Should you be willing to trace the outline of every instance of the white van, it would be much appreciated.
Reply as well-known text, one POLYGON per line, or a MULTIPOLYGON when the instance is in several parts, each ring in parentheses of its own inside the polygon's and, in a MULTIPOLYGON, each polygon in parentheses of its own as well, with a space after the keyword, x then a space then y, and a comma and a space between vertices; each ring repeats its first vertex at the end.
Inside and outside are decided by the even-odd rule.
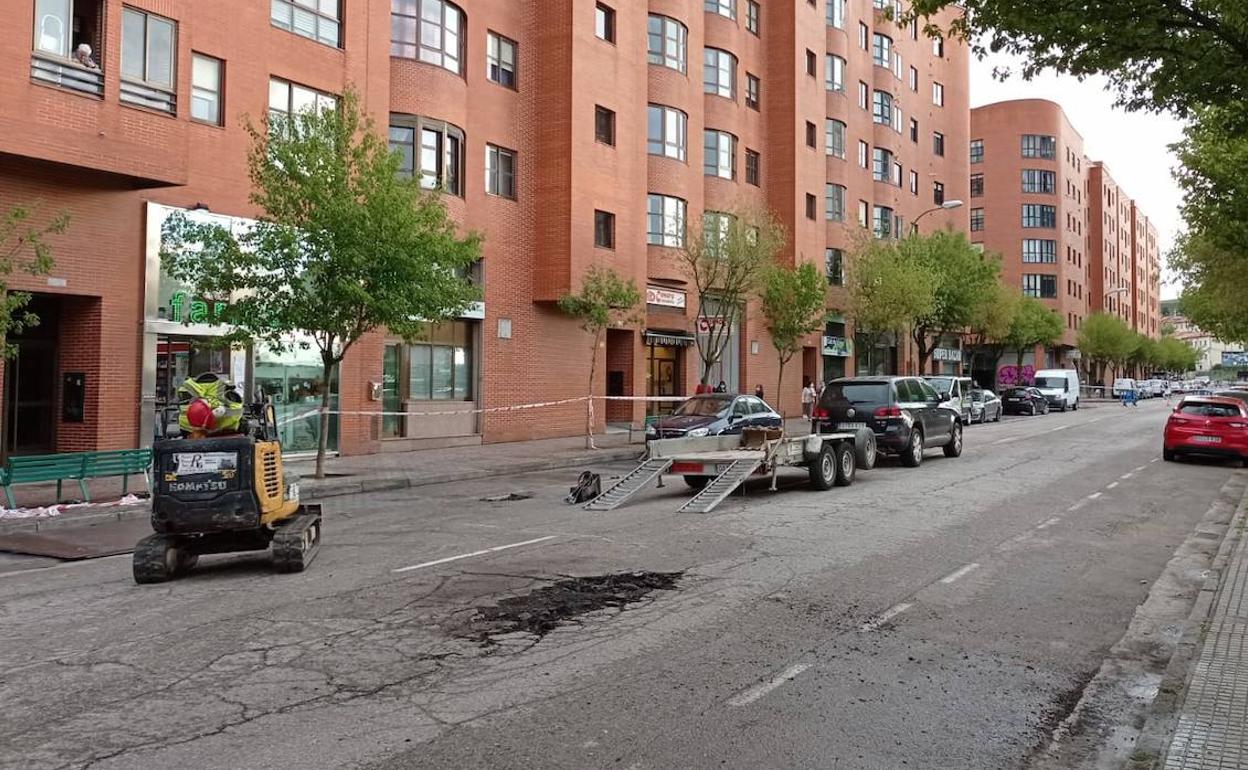
POLYGON ((1124 392, 1133 391, 1137 390, 1136 380, 1130 378, 1119 378, 1114 380, 1112 391, 1112 395, 1116 398, 1121 397, 1124 392))
POLYGON ((1077 409, 1079 405, 1080 393, 1080 385, 1077 372, 1072 369, 1037 370, 1034 376, 1034 385, 1047 399, 1051 407, 1063 412, 1069 409, 1077 409))

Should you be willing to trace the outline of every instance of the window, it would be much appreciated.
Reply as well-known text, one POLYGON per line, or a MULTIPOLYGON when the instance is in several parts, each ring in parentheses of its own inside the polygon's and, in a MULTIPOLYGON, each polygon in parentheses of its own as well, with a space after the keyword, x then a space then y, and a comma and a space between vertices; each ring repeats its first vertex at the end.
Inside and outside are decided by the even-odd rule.
POLYGON ((919 177, 917 171, 911 170, 909 174, 909 186, 911 194, 917 195, 918 191, 919 177))
POLYGON ((914 143, 918 143, 919 129, 919 124, 917 119, 911 118, 910 121, 910 140, 914 143))
POLYGON ((902 187, 903 173, 902 163, 894 161, 893 166, 893 174, 891 183, 898 187, 902 187))
POLYGON ((935 156, 943 157, 945 153, 945 138, 943 134, 939 132, 933 132, 933 152, 935 156))
POLYGON ((451 400, 471 401, 473 397, 473 324, 457 321, 448 323, 427 326, 423 333, 418 336, 423 342, 406 346, 406 377, 400 377, 406 387, 399 397, 406 401, 451 400))
POLYGON ((616 39, 616 22, 614 9, 599 2, 595 7, 595 34, 598 38, 608 42, 614 43, 616 39))
POLYGON ((748 31, 756 36, 760 34, 760 5, 754 0, 747 0, 747 12, 746 27, 748 31))
POLYGON ((121 100, 131 104, 171 113, 175 111, 174 93, 176 49, 176 24, 169 19, 123 7, 122 24, 121 74, 123 81, 120 94, 121 100))
POLYGON ((817 128, 815 124, 806 120, 805 127, 806 146, 812 148, 816 147, 817 143, 817 128))
POLYGON ((597 248, 615 249, 615 214, 599 210, 594 211, 594 241, 597 248))
POLYGON ((874 180, 880 182, 889 182, 891 169, 893 161, 892 153, 887 149, 879 147, 874 147, 872 151, 872 171, 874 180))
POLYGON ((845 208, 847 188, 843 185, 828 183, 826 186, 826 216, 827 220, 835 222, 845 222, 845 208))
POLYGON ((909 69, 908 82, 910 89, 916 93, 918 90, 918 69, 912 66, 909 69))
POLYGON ((1024 274, 1022 287, 1024 296, 1039 298, 1057 298, 1057 280, 1055 275, 1039 274, 1024 274))
POLYGON ((391 56, 415 59, 435 65, 457 74, 463 74, 463 55, 465 48, 465 18, 461 8, 445 0, 392 0, 391 31, 391 56))
POLYGON ((489 80, 509 88, 515 89, 517 84, 516 74, 517 54, 517 42, 490 31, 487 36, 487 76, 489 80))
POLYGON ((669 17, 651 14, 648 19, 648 63, 664 66, 685 73, 687 72, 687 28, 681 23, 669 17))
POLYGON ((983 161, 984 153, 984 145, 982 139, 975 139, 970 142, 969 158, 971 164, 980 163, 983 161))
POLYGON ((828 54, 826 58, 826 87, 828 91, 845 92, 845 73, 846 61, 842 57, 832 54, 828 54))
POLYGON ((687 155, 687 115, 682 111, 669 107, 651 104, 648 109, 647 133, 649 154, 669 157, 685 162, 687 155))
POLYGON ((826 150, 827 154, 841 159, 845 159, 845 136, 847 127, 845 123, 836 119, 828 118, 825 123, 826 145, 826 150))
POLYGON ((401 175, 414 176, 419 175, 420 185, 427 190, 441 187, 448 193, 462 197, 463 156, 464 138, 462 130, 448 123, 419 117, 392 115, 389 130, 391 150, 399 152, 402 158, 399 170, 401 175))
POLYGON ((945 200, 945 191, 943 183, 939 182, 933 182, 933 203, 936 205, 942 205, 945 200))
POLYGON ((600 143, 613 146, 615 143, 615 112, 599 105, 595 105, 595 140, 600 143))
POLYGON ((892 62, 892 39, 885 35, 878 33, 874 33, 872 50, 874 64, 882 67, 889 68, 892 62))
POLYGON ((735 179, 735 173, 736 137, 729 133, 708 128, 704 133, 704 175, 718 177, 726 179, 735 179))
POLYGON ((843 262, 844 258, 843 251, 837 248, 825 248, 825 269, 827 280, 830 285, 840 286, 844 285, 843 262))
POLYGON ((735 83, 737 62, 736 57, 726 51, 714 48, 704 48, 704 92, 721 96, 731 99, 735 99, 735 83))
POLYGON ((1042 239, 1024 239, 1022 243, 1022 262, 1027 263, 1056 263, 1057 245, 1056 240, 1042 239))
POLYGON ((339 0, 271 0, 270 9, 271 24, 277 27, 333 47, 340 47, 340 13, 339 0))
POLYGON ((894 235, 894 213, 891 208, 880 206, 875 206, 873 212, 873 224, 872 222, 873 233, 876 238, 886 238, 894 235))
POLYGON ((215 125, 222 125, 223 119, 222 99, 223 63, 220 59, 193 52, 192 57, 192 80, 191 113, 192 120, 215 125))
POLYGON ((806 69, 808 76, 815 77, 817 73, 817 57, 815 53, 808 48, 805 53, 806 69))
POLYGON ((1022 191, 1026 193, 1049 194, 1056 193, 1056 179, 1055 172, 1051 171, 1034 169, 1022 169, 1022 191))
POLYGON ((1056 228, 1056 208, 1050 205, 1028 204, 1022 204, 1022 227, 1027 228, 1056 228))
POLYGON ((1056 159, 1056 141, 1053 136, 1043 135, 1026 134, 1021 137, 1022 151, 1022 157, 1029 158, 1056 159))
POLYGON ((514 152, 497 146, 487 144, 485 169, 486 181, 485 187, 487 194, 514 199, 515 195, 515 185, 514 178, 516 165, 514 152))
POLYGON ((827 24, 837 28, 843 29, 845 25, 846 7, 846 0, 827 0, 827 24))
POLYGON ((805 196, 805 214, 807 219, 813 220, 816 218, 817 200, 815 195, 807 193, 805 196))
POLYGON ((858 96, 858 104, 859 108, 864 110, 868 109, 869 99, 870 101, 869 93, 870 89, 866 83, 862 81, 859 81, 858 96))
POLYGON ((684 245, 685 237, 686 202, 679 198, 657 194, 649 194, 647 204, 647 244, 680 248, 684 245))
POLYGON ((943 58, 944 54, 944 41, 942 37, 934 37, 932 41, 932 52, 935 57, 939 58, 943 58))
POLYGON ((942 84, 933 81, 932 90, 932 94, 933 104, 937 106, 944 106, 944 88, 942 84))
POLYGON ((868 168, 868 162, 869 146, 865 141, 859 140, 858 145, 858 157, 859 167, 864 168, 868 168))
POLYGON ((737 18, 737 0, 704 0, 704 9, 708 12, 714 13, 734 20, 737 18))
POLYGON ((972 174, 970 178, 970 197, 982 197, 984 193, 984 175, 981 173, 977 174, 972 174))
POLYGON ((875 123, 887 125, 891 125, 893 121, 893 99, 890 93, 876 89, 873 95, 873 119, 875 123))
POLYGON ((871 214, 870 209, 870 204, 866 201, 860 199, 859 204, 858 220, 861 227, 865 228, 869 227, 871 214))
POLYGON ((973 208, 970 212, 970 231, 975 232, 982 231, 984 228, 984 208, 973 208))
POLYGON ((868 26, 864 22, 859 22, 859 47, 863 50, 867 50, 869 46, 870 36, 870 31, 868 26))
POLYGON ((747 148, 745 152, 745 181, 749 184, 756 186, 760 186, 760 154, 753 150, 747 148))
POLYGON ((747 72, 747 90, 745 99, 747 107, 757 110, 760 108, 760 81, 758 77, 747 72))

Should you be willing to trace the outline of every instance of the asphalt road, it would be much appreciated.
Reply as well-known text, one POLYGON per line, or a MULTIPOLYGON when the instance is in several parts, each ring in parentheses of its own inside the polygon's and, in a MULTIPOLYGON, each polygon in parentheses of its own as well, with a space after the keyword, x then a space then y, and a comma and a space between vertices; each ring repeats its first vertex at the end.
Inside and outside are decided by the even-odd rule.
POLYGON ((961 459, 931 452, 918 470, 888 459, 849 488, 810 492, 801 473, 784 476, 777 494, 756 483, 706 516, 674 513, 688 492, 678 479, 611 513, 588 513, 561 503, 574 470, 328 500, 324 547, 308 573, 274 576, 258 555, 206 557, 192 577, 164 586, 134 586, 126 557, 60 565, 35 560, 11 561, 0 579, 0 768, 633 768, 1005 768, 1025 766, 1078 697, 1168 561, 1236 470, 1231 464, 1160 462, 1161 403, 1148 402, 1133 410, 1112 405, 969 428, 961 459), (654 590, 636 602, 580 611, 567 580, 626 571, 680 573, 674 588, 654 590), (563 611, 572 618, 532 632, 542 613, 563 611), (505 503, 480 500, 511 491, 533 496, 505 503))

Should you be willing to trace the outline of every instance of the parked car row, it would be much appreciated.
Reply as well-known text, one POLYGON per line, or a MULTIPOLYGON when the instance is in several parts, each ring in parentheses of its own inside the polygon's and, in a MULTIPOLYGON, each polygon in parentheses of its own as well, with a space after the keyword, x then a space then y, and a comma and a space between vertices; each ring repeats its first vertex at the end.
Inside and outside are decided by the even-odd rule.
POLYGON ((1188 455, 1209 456, 1238 460, 1248 468, 1248 389, 1233 388, 1210 395, 1184 395, 1166 421, 1163 437, 1163 458, 1169 462, 1188 455))

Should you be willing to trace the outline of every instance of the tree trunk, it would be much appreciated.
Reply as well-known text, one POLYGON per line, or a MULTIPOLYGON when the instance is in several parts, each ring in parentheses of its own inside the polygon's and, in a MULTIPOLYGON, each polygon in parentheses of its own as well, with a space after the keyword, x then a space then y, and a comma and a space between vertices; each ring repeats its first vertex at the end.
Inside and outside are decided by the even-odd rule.
POLYGON ((928 361, 934 352, 934 345, 929 346, 929 336, 926 331, 920 331, 917 329, 911 333, 911 337, 915 343, 917 354, 918 352, 918 375, 922 376, 926 374, 928 361))
POLYGON ((331 379, 336 362, 332 357, 322 354, 322 389, 321 406, 319 418, 319 427, 318 445, 315 468, 315 478, 320 479, 325 478, 325 459, 327 454, 331 399, 331 379))
POLYGON ((1018 380, 1017 385, 1026 385, 1022 374, 1023 368, 1023 362, 1025 355, 1025 349, 1021 347, 1017 349, 1017 352, 1016 376, 1018 380))
POLYGON ((593 408, 594 392, 594 379, 596 371, 597 354, 603 330, 597 330, 594 335, 591 356, 591 364, 589 372, 589 379, 588 396, 586 408, 586 449, 596 449, 593 439, 593 432, 594 412, 593 408))
POLYGON ((777 388, 775 396, 775 401, 776 407, 783 417, 785 416, 783 411, 782 400, 782 392, 783 373, 785 365, 789 359, 782 355, 778 357, 779 366, 778 371, 777 388))

